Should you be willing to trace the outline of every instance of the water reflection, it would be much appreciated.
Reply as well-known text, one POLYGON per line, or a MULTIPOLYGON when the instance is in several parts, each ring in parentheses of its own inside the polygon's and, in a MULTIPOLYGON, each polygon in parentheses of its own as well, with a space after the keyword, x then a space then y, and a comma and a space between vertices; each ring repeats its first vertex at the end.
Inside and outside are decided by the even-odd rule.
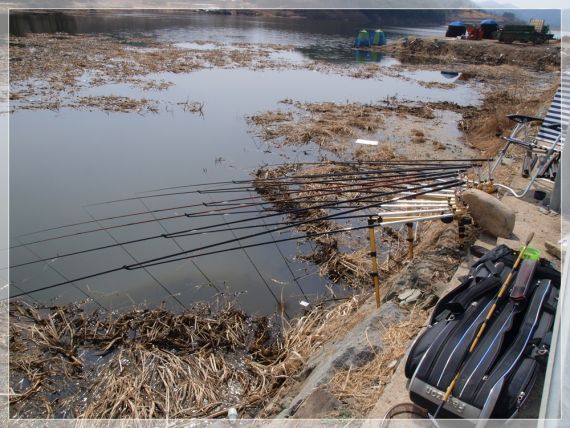
POLYGON ((383 61, 385 56, 379 52, 367 50, 354 50, 353 53, 355 61, 360 62, 379 62, 383 61))
MULTIPOLYGON (((146 77, 173 82, 173 86, 163 91, 146 91, 124 84, 109 84, 85 90, 84 95, 110 95, 157 98, 163 103, 175 103, 188 99, 204 102, 204 117, 166 110, 163 105, 157 115, 113 114, 64 109, 58 112, 18 110, 11 117, 10 221, 12 244, 18 235, 43 228, 131 212, 177 206, 201 201, 194 195, 173 196, 167 200, 134 201, 83 208, 85 204, 139 194, 150 189, 192 183, 248 178, 260 165, 288 161, 315 161, 331 155, 314 146, 276 148, 257 141, 245 119, 248 115, 283 107, 280 100, 291 99, 303 102, 376 102, 395 95, 412 100, 456 101, 467 104, 477 101, 477 93, 465 86, 442 91, 419 86, 414 82, 386 76, 381 80, 366 80, 310 70, 285 70, 213 69, 186 74, 165 73, 146 77)), ((210 300, 234 296, 245 309, 253 313, 269 313, 284 305, 289 316, 301 310, 300 300, 312 302, 328 293, 326 278, 319 278, 316 267, 294 259, 295 254, 311 251, 311 243, 289 242, 169 264, 78 281, 66 288, 41 291, 32 296, 39 301, 63 303, 83 299, 88 293, 100 306, 111 309, 164 302, 175 311, 197 300, 210 300)), ((307 58, 317 61, 349 62, 390 61, 379 53, 353 51, 350 44, 360 24, 324 22, 308 25, 308 20, 288 20, 182 14, 119 13, 87 14, 32 14, 27 18, 11 14, 13 33, 32 31, 107 32, 128 41, 129 35, 150 34, 175 43, 197 45, 198 41, 222 42, 226 46, 238 41, 289 44, 296 49, 274 54, 294 62, 307 58)), ((11 270, 12 292, 31 291, 42 286, 208 243, 212 237, 197 236, 115 247, 94 257, 86 254, 63 260, 56 255, 201 225, 200 221, 182 218, 103 233, 71 237, 55 242, 22 246, 10 252, 12 264, 52 256, 49 262, 11 270)), ((24 243, 47 236, 43 234, 20 240, 24 243)), ((223 232, 220 239, 232 239, 231 232, 223 232)), ((340 286, 334 287, 338 297, 345 293, 340 286)), ((112 220, 100 224, 113 225, 112 220)), ((150 213, 140 218, 152 218, 150 213)))

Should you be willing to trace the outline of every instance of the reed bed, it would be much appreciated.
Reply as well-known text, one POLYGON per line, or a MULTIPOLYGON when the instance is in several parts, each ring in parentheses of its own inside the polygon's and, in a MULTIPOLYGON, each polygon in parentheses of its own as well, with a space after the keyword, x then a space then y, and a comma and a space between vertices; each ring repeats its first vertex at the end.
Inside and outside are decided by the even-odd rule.
MULTIPOLYGON (((81 103, 73 102, 81 89, 95 87, 111 83, 127 84, 146 90, 165 90, 174 83, 158 79, 150 80, 144 77, 158 73, 188 73, 211 67, 233 68, 237 67, 260 68, 276 68, 288 66, 282 61, 270 60, 272 52, 291 50, 291 46, 273 44, 269 46, 243 43, 229 46, 211 42, 197 42, 198 45, 213 44, 212 48, 184 48, 168 42, 162 42, 150 37, 131 37, 125 39, 99 34, 84 34, 72 35, 60 33, 52 34, 35 33, 9 39, 11 100, 19 100, 15 108, 37 109, 48 108, 56 111, 56 106, 65 104, 73 108, 81 108, 81 103)), ((106 111, 123 111, 119 106, 106 111)), ((108 106, 108 102, 102 99, 103 105, 108 106)))
POLYGON ((288 378, 299 371, 310 354, 338 331, 339 327, 362 301, 355 297, 334 307, 317 306, 305 315, 282 325, 266 317, 251 317, 229 304, 215 311, 207 305, 200 305, 178 314, 161 309, 131 311, 121 315, 86 311, 83 305, 39 307, 17 301, 10 304, 10 416, 18 418, 191 418, 224 417, 229 407, 235 407, 242 414, 253 418, 266 402, 278 392, 288 378))
POLYGON ((416 105, 389 98, 383 102, 373 104, 324 102, 318 103, 303 103, 285 99, 281 103, 287 106, 285 109, 263 112, 247 118, 255 133, 261 139, 278 147, 289 145, 304 145, 313 144, 338 156, 345 155, 350 151, 353 158, 365 160, 373 160, 391 159, 395 158, 395 149, 390 142, 383 142, 375 147, 354 146, 351 142, 356 138, 377 138, 388 120, 400 120, 409 116, 427 120, 435 119, 435 111, 439 109, 460 112, 468 114, 474 112, 474 107, 462 107, 450 102, 435 102, 416 105))
MULTIPOLYGON (((368 243, 362 244, 356 240, 359 235, 363 238, 362 233, 353 232, 350 237, 344 238, 336 233, 327 234, 336 231, 347 225, 334 220, 316 220, 328 213, 326 209, 314 209, 291 213, 291 211, 317 204, 336 202, 346 199, 363 197, 367 195, 361 191, 343 191, 342 196, 331 191, 330 184, 309 180, 293 189, 285 183, 281 182, 277 185, 266 186, 266 179, 281 178, 288 173, 293 179, 296 174, 322 176, 328 174, 357 172, 353 166, 327 164, 300 168, 294 165, 287 165, 274 168, 262 168, 256 172, 257 179, 254 183, 257 192, 278 209, 286 213, 287 220, 292 222, 314 220, 298 225, 296 229, 310 236, 310 240, 316 245, 311 253, 298 255, 298 259, 308 261, 319 266, 319 274, 335 283, 341 283, 355 290, 366 289, 370 284, 371 260, 369 254, 368 243), (360 247, 353 251, 349 249, 355 245, 360 247)), ((408 249, 404 234, 404 228, 394 229, 385 226, 379 236, 381 260, 380 269, 383 273, 391 273, 401 267, 407 256, 408 249)), ((379 192, 392 190, 387 187, 377 186, 373 190, 379 192)), ((418 234, 418 240, 427 228, 423 226, 418 234)), ((348 175, 345 180, 350 181, 352 176, 348 175)))

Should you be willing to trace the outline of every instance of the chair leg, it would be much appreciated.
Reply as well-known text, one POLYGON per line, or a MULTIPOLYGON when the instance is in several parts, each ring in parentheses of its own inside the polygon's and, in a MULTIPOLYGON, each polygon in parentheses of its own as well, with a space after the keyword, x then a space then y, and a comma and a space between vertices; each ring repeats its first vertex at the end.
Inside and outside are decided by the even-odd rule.
POLYGON ((527 151, 525 157, 523 161, 521 174, 523 178, 528 178, 532 169, 532 151, 527 151))
POLYGON ((506 153, 511 143, 512 142, 508 141, 504 147, 499 153, 499 155, 493 165, 490 169, 489 174, 489 180, 490 182, 493 178, 494 173, 496 169, 500 164, 506 153))

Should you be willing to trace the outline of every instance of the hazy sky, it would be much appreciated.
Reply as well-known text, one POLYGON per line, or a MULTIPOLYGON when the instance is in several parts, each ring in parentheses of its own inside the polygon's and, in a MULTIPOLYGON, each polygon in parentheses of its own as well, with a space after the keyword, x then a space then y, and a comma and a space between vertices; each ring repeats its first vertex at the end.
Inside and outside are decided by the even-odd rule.
MULTIPOLYGON (((570 9, 570 6, 567 6, 568 2, 561 0, 539 0, 541 1, 533 0, 493 0, 498 3, 511 4, 516 6, 520 8, 526 8, 530 9, 539 8, 549 8, 558 9, 565 8, 570 9)), ((486 0, 475 0, 476 3, 486 0)))

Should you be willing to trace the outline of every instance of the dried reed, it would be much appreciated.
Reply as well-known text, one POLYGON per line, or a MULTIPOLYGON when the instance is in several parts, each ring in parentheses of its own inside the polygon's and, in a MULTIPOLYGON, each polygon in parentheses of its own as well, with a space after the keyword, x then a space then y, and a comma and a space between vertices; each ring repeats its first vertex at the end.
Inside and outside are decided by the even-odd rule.
POLYGON ((134 310, 120 316, 95 312, 87 313, 81 305, 42 308, 15 301, 10 306, 10 329, 11 413, 12 417, 144 418, 185 418, 225 416, 228 407, 235 407, 242 412, 248 411, 252 415, 277 392, 283 383, 300 369, 312 351, 334 334, 347 315, 357 308, 361 301, 354 298, 332 308, 320 306, 280 329, 265 317, 250 317, 228 304, 216 312, 203 304, 178 315, 162 309, 134 310))
POLYGON ((397 366, 396 362, 402 358, 409 344, 410 340, 414 338, 424 326, 428 317, 428 312, 414 307, 409 313, 406 320, 396 324, 387 326, 383 332, 381 341, 382 345, 381 349, 372 360, 360 367, 339 371, 333 376, 329 383, 329 387, 332 393, 340 400, 348 403, 364 417, 374 406, 383 392, 384 387, 390 380, 397 366))

